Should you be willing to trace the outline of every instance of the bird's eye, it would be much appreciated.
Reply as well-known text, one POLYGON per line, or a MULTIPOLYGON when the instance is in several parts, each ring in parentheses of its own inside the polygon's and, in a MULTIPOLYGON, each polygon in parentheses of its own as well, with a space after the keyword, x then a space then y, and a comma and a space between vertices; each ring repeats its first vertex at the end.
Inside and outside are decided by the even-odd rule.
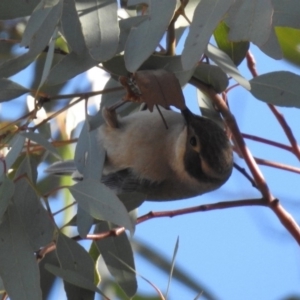
POLYGON ((195 137, 193 136, 191 137, 189 143, 190 141, 191 146, 195 147, 197 145, 197 141, 195 137))

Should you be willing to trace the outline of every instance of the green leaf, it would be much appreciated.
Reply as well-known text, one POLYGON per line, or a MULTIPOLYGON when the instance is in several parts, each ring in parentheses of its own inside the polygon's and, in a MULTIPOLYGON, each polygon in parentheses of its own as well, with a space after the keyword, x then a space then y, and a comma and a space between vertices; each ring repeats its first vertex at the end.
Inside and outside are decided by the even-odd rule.
POLYGON ((45 267, 47 270, 56 276, 60 277, 66 281, 76 286, 78 286, 85 289, 96 292, 107 298, 93 283, 88 280, 83 276, 79 275, 78 273, 71 270, 65 270, 55 266, 54 265, 46 264, 45 267))
MULTIPOLYGON (((133 297, 137 290, 137 283, 135 274, 131 269, 132 269, 135 270, 135 266, 134 262, 133 253, 130 243, 125 232, 120 235, 97 240, 94 241, 98 248, 102 256, 109 271, 116 281, 124 291, 128 297, 133 297), (130 266, 132 268, 130 269, 126 265, 130 266), (116 259, 117 256, 120 260, 116 259), (119 262, 122 261, 123 263, 119 262)), ((107 222, 101 222, 95 226, 95 233, 100 233, 108 231, 114 228, 107 222)))
MULTIPOLYGON (((125 61, 126 67, 128 71, 133 72, 137 71, 141 65, 155 50, 164 34, 167 27, 172 17, 175 10, 176 4, 176 0, 153 0, 149 3, 148 12, 148 19, 143 22, 137 27, 132 29, 128 37, 125 47, 125 61)), ((144 1, 139 1, 140 4, 144 1)))
POLYGON ((97 219, 109 221, 119 226, 123 226, 133 232, 133 227, 130 220, 129 216, 125 207, 115 194, 109 188, 97 181, 88 178, 78 183, 73 186, 69 187, 69 189, 75 199, 82 208, 92 216, 97 219))
POLYGON ((7 178, 7 176, 3 175, 0 178, 0 224, 3 216, 14 193, 15 189, 15 185, 14 182, 7 178))
POLYGON ((20 134, 16 134, 9 143, 9 147, 11 147, 10 151, 8 153, 5 158, 6 168, 8 171, 12 166, 13 164, 16 160, 21 152, 22 151, 25 140, 25 137, 21 136, 20 134))
POLYGON ((195 77, 205 83, 213 87, 216 92, 219 93, 223 92, 227 87, 229 83, 228 77, 227 76, 225 72, 223 72, 221 68, 217 66, 205 64, 206 63, 202 63, 197 66, 193 75, 195 77))
POLYGON ((230 28, 229 39, 236 42, 243 41, 251 41, 258 46, 262 46, 268 39, 270 34, 272 22, 273 8, 271 1, 267 0, 249 1, 240 0, 236 0, 232 7, 230 8, 226 22, 230 28))
POLYGON ((39 282, 40 280, 38 264, 36 258, 33 253, 32 247, 29 242, 27 234, 24 229, 22 221, 19 216, 19 213, 14 204, 10 204, 0 226, 0 275, 3 281, 6 290, 10 298, 11 299, 38 300, 42 300, 42 295, 39 282))
POLYGON ((214 32, 214 37, 218 47, 229 56, 236 66, 237 66, 242 62, 246 55, 249 48, 249 42, 242 42, 244 41, 238 42, 233 42, 228 39, 229 29, 229 27, 224 23, 226 22, 220 22, 214 32))
POLYGON ((209 44, 205 53, 208 57, 216 63, 225 73, 229 75, 234 79, 242 86, 246 89, 250 91, 250 85, 249 81, 242 76, 237 68, 228 55, 216 47, 210 44, 209 44))
POLYGON ((48 44, 59 21, 61 15, 62 9, 62 5, 63 1, 58 1, 57 5, 51 7, 47 7, 43 8, 41 2, 38 6, 31 17, 28 25, 25 30, 23 37, 23 45, 29 45, 29 51, 26 53, 16 58, 6 61, 0 65, 0 77, 7 77, 11 76, 27 67, 45 48, 48 44), (44 22, 40 23, 39 18, 44 22))
POLYGON ((0 96, 0 102, 2 102, 10 100, 18 97, 24 94, 29 92, 30 90, 8 79, 2 78, 0 78, 0 87, 1 91, 0 96))
POLYGON ((99 63, 99 62, 93 59, 86 48, 80 55, 74 52, 72 52, 64 57, 61 61, 54 66, 50 72, 46 84, 51 85, 56 85, 65 82, 79 74, 91 68, 99 63))
POLYGON ((265 74, 254 78, 250 81, 251 87, 251 92, 256 98, 265 102, 280 106, 289 107, 295 107, 300 108, 300 76, 290 72, 284 71, 278 71, 265 74))
POLYGON ((80 237, 85 238, 86 236, 89 232, 94 222, 94 218, 79 206, 78 205, 76 220, 78 232, 80 236, 80 237))
POLYGON ((44 136, 38 133, 30 132, 22 132, 21 135, 33 141, 42 146, 48 151, 56 157, 56 158, 61 159, 62 159, 57 149, 48 141, 44 138, 44 136))
POLYGON ((83 52, 86 48, 86 46, 82 31, 81 22, 80 24, 78 13, 76 9, 75 2, 74 0, 64 0, 63 3, 63 9, 61 19, 61 25, 63 34, 68 44, 71 48, 74 53, 79 54, 83 52))
POLYGON ((76 148, 74 160, 76 165, 77 170, 82 174, 84 178, 91 178, 95 180, 100 180, 102 176, 102 172, 105 158, 106 155, 105 150, 102 145, 97 139, 99 133, 97 130, 89 131, 89 126, 88 122, 85 122, 79 137, 76 148))
POLYGON ((120 31, 117 20, 118 19, 117 12, 118 6, 116 0, 95 0, 91 1, 76 2, 78 12, 80 10, 80 20, 87 47, 92 58, 101 62, 109 59, 115 55, 117 50, 119 38, 119 33, 120 31))
POLYGON ((187 36, 182 54, 182 64, 184 69, 187 70, 193 68, 197 63, 204 52, 211 37, 215 28, 222 19, 234 1, 230 0, 219 0, 215 1, 207 0, 202 0, 198 5, 195 10, 192 22, 190 28, 188 36, 187 36))
POLYGON ((283 52, 284 58, 293 63, 299 66, 300 64, 300 55, 299 51, 300 37, 300 30, 286 27, 276 27, 275 29, 278 39, 280 45, 283 52))
POLYGON ((90 256, 87 252, 81 245, 64 235, 60 233, 57 240, 56 247, 56 251, 57 255, 61 268, 65 271, 72 271, 78 276, 85 277, 85 285, 79 284, 81 285, 75 284, 64 278, 67 282, 64 283, 65 288, 68 298, 73 300, 80 299, 94 299, 94 294, 90 291, 97 291, 90 288, 94 286, 94 263, 90 256))
POLYGON ((272 0, 272 2, 274 9, 273 20, 274 26, 278 26, 296 28, 300 29, 300 20, 299 16, 300 14, 300 10, 299 1, 297 0, 281 1, 283 0, 272 0))
POLYGON ((30 15, 36 6, 41 1, 39 0, 26 1, 14 0, 1 0, 0 3, 0 19, 2 20, 13 19, 23 17, 30 15))
POLYGON ((16 181, 15 186, 14 201, 15 207, 19 214, 19 217, 22 222, 23 229, 26 233, 27 238, 31 244, 33 252, 50 243, 53 237, 54 225, 52 220, 40 201, 39 196, 33 188, 31 184, 35 184, 37 176, 37 163, 31 156, 25 156, 18 169, 15 176, 15 179, 25 174, 30 179, 31 183, 24 177, 16 181))
POLYGON ((121 19, 119 22, 120 31, 119 42, 118 48, 116 53, 119 53, 124 51, 126 42, 132 28, 136 27, 137 26, 144 21, 148 19, 148 16, 146 15, 142 15, 140 16, 136 16, 125 19, 121 19))

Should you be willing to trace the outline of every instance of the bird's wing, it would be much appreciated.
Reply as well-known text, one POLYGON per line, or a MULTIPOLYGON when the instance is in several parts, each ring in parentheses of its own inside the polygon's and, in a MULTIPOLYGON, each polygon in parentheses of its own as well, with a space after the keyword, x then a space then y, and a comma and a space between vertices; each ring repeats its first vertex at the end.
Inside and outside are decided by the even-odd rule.
POLYGON ((127 193, 136 192, 147 193, 147 190, 151 187, 153 187, 159 185, 159 183, 150 181, 146 179, 142 179, 138 177, 133 173, 131 169, 127 168, 116 172, 107 174, 108 175, 103 175, 101 181, 107 186, 113 190, 114 190, 118 193, 116 194, 123 193, 127 193))

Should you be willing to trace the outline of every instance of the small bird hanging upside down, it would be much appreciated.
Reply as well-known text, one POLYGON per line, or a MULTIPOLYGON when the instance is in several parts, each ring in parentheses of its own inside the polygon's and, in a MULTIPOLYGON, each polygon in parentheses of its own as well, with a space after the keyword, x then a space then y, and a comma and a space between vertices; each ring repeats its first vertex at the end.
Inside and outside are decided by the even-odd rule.
POLYGON ((102 182, 119 194, 123 192, 138 192, 146 195, 146 199, 159 201, 183 199, 199 195, 216 189, 226 182, 232 171, 233 161, 232 148, 224 130, 214 122, 206 118, 198 116, 185 109, 180 113, 170 110, 161 109, 164 118, 168 127, 166 128, 157 109, 152 114, 148 111, 140 111, 123 118, 117 118, 115 111, 104 108, 103 115, 106 122, 98 130, 98 140, 103 146, 106 151, 106 158, 102 178, 102 182))
MULTIPOLYGON (((232 148, 225 132, 219 125, 209 119, 195 115, 186 108, 179 113, 171 110, 160 109, 168 127, 167 129, 157 109, 152 112, 146 111, 140 111, 121 118, 117 117, 115 110, 103 108, 103 114, 105 123, 97 129, 97 142, 101 143, 106 152, 106 157, 101 181, 119 195, 123 193, 137 192, 145 195, 144 199, 157 201, 176 200, 193 197, 216 189, 225 183, 231 174, 233 165, 233 159, 232 148)), ((46 171, 50 173, 56 173, 55 164, 46 171)), ((76 174, 76 180, 82 179, 76 174)), ((76 167, 73 162, 71 169, 76 167)), ((64 173, 60 168, 58 173, 64 173)))

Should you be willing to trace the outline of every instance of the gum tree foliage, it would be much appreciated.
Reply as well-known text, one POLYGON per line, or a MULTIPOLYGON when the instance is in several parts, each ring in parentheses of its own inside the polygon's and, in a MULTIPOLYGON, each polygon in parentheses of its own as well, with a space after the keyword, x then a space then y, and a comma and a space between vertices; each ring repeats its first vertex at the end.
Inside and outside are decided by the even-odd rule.
MULTIPOLYGON (((248 51, 250 43, 254 44, 264 53, 275 60, 285 57, 295 63, 299 63, 294 36, 299 35, 300 23, 300 6, 296 0, 285 1, 275 0, 188 0, 134 0, 130 1, 102 0, 87 1, 71 0, 1 0, 0 5, 1 30, 6 33, 5 39, 0 40, 0 102, 7 102, 21 96, 25 103, 18 108, 24 114, 20 119, 1 123, 0 204, 0 285, 3 293, 7 293, 11 299, 44 299, 51 289, 55 276, 62 278, 68 299, 94 299, 95 293, 102 293, 98 286, 102 270, 97 268, 100 254, 120 290, 115 290, 118 295, 132 297, 138 292, 132 247, 129 236, 134 234, 135 224, 145 219, 138 219, 134 209, 143 202, 142 195, 129 194, 118 197, 99 181, 106 152, 95 143, 95 129, 103 123, 100 111, 94 116, 87 115, 79 136, 75 152, 76 167, 84 176, 84 181, 75 184, 68 182, 68 186, 49 176, 42 180, 37 180, 37 168, 44 162, 48 163, 65 158, 66 151, 62 150, 74 141, 66 136, 66 128, 59 116, 71 106, 71 99, 76 96, 77 101, 87 101, 92 94, 67 96, 63 108, 59 103, 61 89, 76 76, 96 66, 103 68, 110 78, 105 88, 111 91, 103 95, 100 107, 112 105, 125 95, 118 80, 118 76, 127 76, 140 70, 153 70, 164 69, 174 73, 182 86, 192 84, 199 88, 198 103, 202 114, 226 125, 231 134, 235 150, 247 163, 249 169, 242 171, 241 176, 246 176, 261 193, 261 199, 250 200, 249 205, 261 205, 270 207, 299 244, 299 229, 292 219, 288 219, 283 208, 275 201, 255 161, 243 142, 243 138, 226 104, 228 88, 236 84, 241 86, 259 100, 267 103, 276 114, 276 109, 273 105, 300 108, 300 77, 294 73, 278 71, 257 76, 253 59, 248 51), (76 214, 58 225, 51 209, 53 196, 59 189, 64 189, 66 197, 73 196, 76 202, 76 214), (35 62, 32 85, 29 89, 9 78, 35 62), (246 58, 253 77, 249 82, 239 71, 238 66, 246 58), (81 246, 77 241, 88 238, 93 241, 88 250, 81 246), (32 94, 32 109, 25 110, 26 94, 32 94), (58 131, 50 131, 49 120, 57 121, 58 131), (45 111, 49 117, 35 119, 38 111, 45 111), (184 38, 182 49, 176 48, 177 42, 184 38), (24 49, 21 54, 16 55, 14 49, 24 49), (64 231, 71 227, 76 231, 64 231), (213 36, 215 43, 211 44, 213 36), (110 236, 105 238, 101 234, 110 236)), ((271 141, 261 141, 289 150, 300 160, 300 152, 285 119, 280 124, 286 131, 290 146, 276 145, 271 141)), ((123 115, 131 113, 139 105, 132 103, 120 111, 123 115)), ((236 206, 245 205, 242 200, 223 205, 236 206)), ((211 295, 204 290, 204 296, 213 299, 211 295)), ((218 204, 205 209, 221 208, 218 204)))

